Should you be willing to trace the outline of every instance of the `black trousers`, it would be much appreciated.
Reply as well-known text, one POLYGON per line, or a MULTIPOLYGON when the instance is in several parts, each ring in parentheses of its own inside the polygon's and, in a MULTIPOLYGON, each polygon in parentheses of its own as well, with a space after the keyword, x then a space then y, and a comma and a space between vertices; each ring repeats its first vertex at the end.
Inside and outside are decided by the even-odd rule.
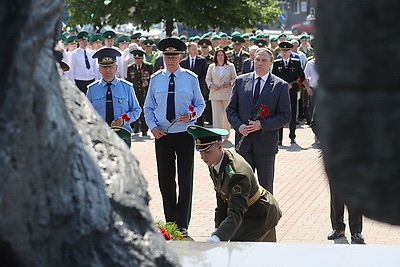
MULTIPOLYGON (((297 92, 298 86, 294 85, 293 86, 289 91, 290 95, 291 109, 291 116, 292 116, 291 120, 289 124, 289 138, 291 139, 295 139, 296 136, 295 133, 297 121, 297 92)), ((283 128, 280 128, 279 131, 279 142, 282 142, 283 138, 283 128)))
POLYGON ((262 187, 266 189, 273 195, 274 168, 275 170, 275 155, 265 155, 257 154, 250 152, 245 153, 241 152, 240 154, 249 164, 252 167, 253 171, 257 170, 258 181, 262 187))
POLYGON ((87 86, 94 82, 96 80, 92 79, 94 80, 83 81, 85 80, 75 80, 75 83, 78 88, 85 94, 86 94, 87 90, 87 86))
POLYGON ((190 221, 192 200, 193 180, 194 150, 194 141, 192 136, 186 132, 182 132, 180 133, 171 133, 159 139, 156 139, 155 144, 157 164, 159 186, 163 200, 164 213, 166 222, 175 222, 179 228, 186 228, 187 230, 190 221), (178 182, 179 192, 177 196, 176 179, 176 168, 178 175, 178 182))
MULTIPOLYGON (((331 189, 330 215, 331 223, 333 229, 340 230, 345 230, 344 215, 344 202, 340 198, 340 197, 334 194, 331 189)), ((349 225, 351 234, 360 233, 362 232, 362 214, 348 206, 349 218, 349 225)))

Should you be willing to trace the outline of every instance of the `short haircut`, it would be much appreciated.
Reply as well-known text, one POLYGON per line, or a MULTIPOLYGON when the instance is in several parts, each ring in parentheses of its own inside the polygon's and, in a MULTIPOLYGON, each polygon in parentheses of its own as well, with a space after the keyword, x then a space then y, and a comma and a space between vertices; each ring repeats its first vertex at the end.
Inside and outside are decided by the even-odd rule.
POLYGON ((273 58, 273 54, 268 48, 262 47, 263 48, 258 48, 255 53, 255 56, 259 53, 264 51, 268 53, 270 56, 271 61, 273 61, 274 57, 273 58))
POLYGON ((187 44, 187 48, 192 47, 190 46, 195 46, 197 49, 198 45, 196 42, 190 42, 187 44))
POLYGON ((255 52, 259 47, 255 45, 253 45, 249 47, 249 53, 255 52))

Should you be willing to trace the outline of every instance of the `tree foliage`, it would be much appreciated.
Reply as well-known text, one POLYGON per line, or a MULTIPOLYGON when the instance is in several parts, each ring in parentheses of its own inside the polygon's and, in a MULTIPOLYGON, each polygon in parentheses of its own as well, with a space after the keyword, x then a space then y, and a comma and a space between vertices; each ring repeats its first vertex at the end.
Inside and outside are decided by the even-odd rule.
POLYGON ((69 25, 86 24, 92 24, 96 26, 121 24, 131 22, 137 25, 140 24, 143 29, 148 29, 151 25, 164 21, 171 21, 182 22, 187 26, 201 30, 206 30, 210 27, 218 27, 226 29, 253 27, 261 23, 265 24, 274 22, 281 11, 277 6, 277 1, 272 0, 190 0, 100 0, 64 0, 69 6, 70 18, 69 25))

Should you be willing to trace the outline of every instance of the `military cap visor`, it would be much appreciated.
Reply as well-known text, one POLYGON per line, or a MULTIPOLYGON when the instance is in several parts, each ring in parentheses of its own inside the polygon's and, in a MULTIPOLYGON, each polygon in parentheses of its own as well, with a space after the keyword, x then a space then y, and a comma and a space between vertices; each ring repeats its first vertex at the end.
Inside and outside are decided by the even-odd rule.
POLYGON ((133 50, 130 52, 134 57, 135 58, 140 58, 144 57, 145 53, 146 55, 145 51, 137 49, 138 50, 133 50))
POLYGON ((100 34, 94 34, 90 39, 91 43, 98 42, 102 42, 104 41, 104 37, 100 34))
POLYGON ((222 140, 222 137, 228 135, 229 133, 228 131, 224 129, 210 128, 205 128, 200 126, 194 125, 190 126, 188 126, 187 131, 187 132, 193 136, 195 140, 196 150, 199 151, 204 151, 211 147, 214 144, 222 140))
POLYGON ((150 39, 146 39, 148 40, 144 40, 142 43, 146 46, 150 46, 156 43, 152 40, 150 39))
POLYGON ((179 39, 170 37, 171 38, 166 38, 160 41, 158 45, 158 49, 162 51, 164 55, 176 55, 184 53, 184 50, 185 52, 187 48, 185 43, 179 39))
POLYGON ((267 45, 268 43, 264 40, 255 40, 254 43, 256 45, 259 47, 262 47, 267 45))
POLYGON ((212 44, 210 40, 206 39, 201 39, 200 41, 199 39, 198 45, 202 46, 203 47, 207 47, 212 45, 210 44, 212 44))
POLYGON ((291 43, 287 42, 282 42, 278 45, 280 49, 284 51, 287 50, 289 50, 294 47, 293 46, 291 43))
POLYGON ((233 36, 232 38, 232 42, 234 42, 236 44, 245 43, 245 40, 240 36, 233 36))
POLYGON ((93 58, 97 58, 100 66, 107 66, 114 65, 116 62, 116 57, 122 56, 121 55, 121 53, 117 50, 113 48, 111 48, 105 47, 98 50, 92 57, 93 58))
POLYGON ((129 39, 139 39, 141 37, 141 33, 135 33, 129 37, 131 38, 129 39))
POLYGON ((84 31, 82 31, 77 34, 77 38, 79 41, 83 40, 87 40, 89 35, 88 32, 84 31))
POLYGON ((103 37, 108 39, 112 38, 116 38, 116 33, 113 31, 107 31, 103 33, 103 37))
POLYGON ((118 136, 124 140, 128 140, 131 139, 131 133, 129 131, 122 127, 116 126, 112 126, 111 129, 118 134, 118 136))

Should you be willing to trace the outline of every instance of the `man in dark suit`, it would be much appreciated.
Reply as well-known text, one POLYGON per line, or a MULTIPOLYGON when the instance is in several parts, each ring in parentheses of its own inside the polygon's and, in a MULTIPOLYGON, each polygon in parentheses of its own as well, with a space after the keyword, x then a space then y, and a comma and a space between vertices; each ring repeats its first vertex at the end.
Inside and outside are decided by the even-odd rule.
POLYGON ((242 72, 243 74, 251 72, 255 71, 254 70, 254 56, 255 52, 258 48, 258 46, 254 45, 253 45, 249 47, 249 52, 250 58, 244 60, 243 65, 242 72))
MULTIPOLYGON (((133 83, 136 96, 138 100, 140 107, 143 109, 144 104, 148 90, 149 80, 153 72, 153 67, 150 63, 144 62, 144 56, 146 55, 145 51, 141 50, 142 49, 138 49, 130 52, 133 54, 135 62, 128 66, 127 73, 127 80, 133 83)), ((142 112, 139 119, 134 122, 133 125, 135 129, 134 132, 138 133, 140 127, 143 137, 147 136, 148 127, 145 121, 144 115, 142 112)))
POLYGON ((231 97, 230 102, 227 108, 227 116, 230 123, 236 132, 235 139, 236 147, 240 155, 242 155, 251 166, 253 170, 257 169, 258 179, 261 185, 270 192, 273 193, 273 188, 275 156, 278 151, 278 130, 290 121, 291 117, 289 91, 287 83, 278 77, 270 73, 270 70, 273 60, 272 52, 265 48, 256 49, 254 62, 255 66, 255 72, 241 75, 236 78, 231 97), (261 118, 255 116, 260 109, 260 104, 264 105, 268 108, 269 112, 268 116, 261 118), (238 146, 239 140, 243 136, 245 136, 240 146, 238 146))
MULTIPOLYGON (((301 66, 300 60, 296 58, 291 58, 291 48, 294 46, 288 42, 282 42, 279 44, 280 52, 283 58, 276 59, 274 62, 272 73, 289 83, 291 106, 291 120, 289 126, 290 131, 289 136, 292 145, 296 143, 295 138, 296 137, 295 133, 297 121, 297 98, 298 84, 297 82, 299 78, 303 82, 305 78, 304 72, 301 66)), ((283 126, 279 131, 279 145, 282 145, 283 135, 283 126)))
MULTIPOLYGON (((197 43, 191 41, 187 46, 188 56, 181 61, 180 66, 184 68, 188 69, 192 71, 197 75, 199 82, 201 91, 203 96, 205 100, 208 99, 208 88, 205 81, 206 76, 208 67, 207 60, 202 56, 198 55, 197 43)), ((197 125, 204 126, 204 115, 201 115, 196 122, 197 125)))

